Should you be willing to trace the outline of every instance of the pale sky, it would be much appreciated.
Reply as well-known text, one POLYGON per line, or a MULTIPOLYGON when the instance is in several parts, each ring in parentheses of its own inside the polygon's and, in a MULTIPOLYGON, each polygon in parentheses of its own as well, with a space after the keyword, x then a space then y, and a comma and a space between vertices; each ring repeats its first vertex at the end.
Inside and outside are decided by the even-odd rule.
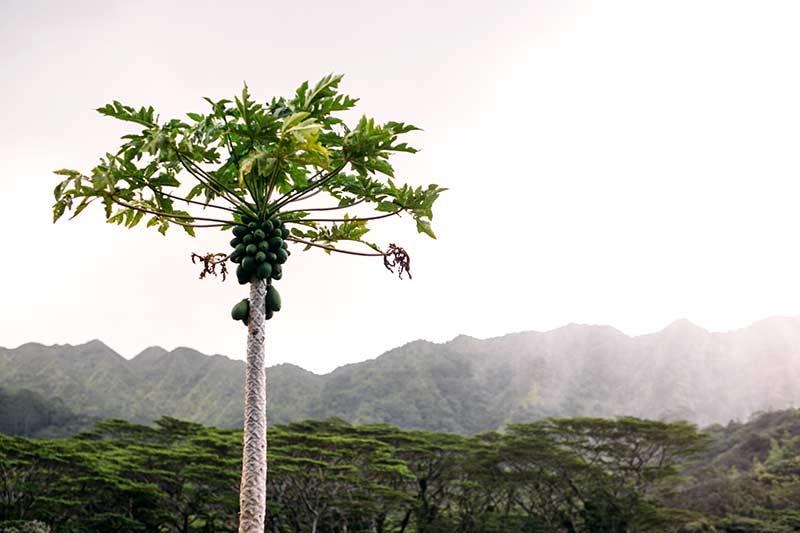
POLYGON ((143 227, 130 230, 105 224, 100 209, 89 209, 72 221, 51 222, 53 170, 67 167, 86 172, 131 129, 92 110, 115 99, 134 106, 153 105, 164 119, 206 109, 202 97, 232 97, 246 83, 259 100, 290 94, 301 81, 344 72, 343 91, 361 99, 357 111, 380 119, 410 122, 424 128, 412 140, 423 151, 397 160, 398 175, 412 184, 438 183, 451 189, 440 198, 433 221, 437 242, 416 234, 408 218, 375 229, 375 241, 401 243, 412 255, 413 281, 398 281, 377 260, 295 252, 279 285, 285 306, 268 325, 268 364, 290 362, 319 373, 372 357, 419 337, 440 343, 462 333, 482 338, 523 330, 549 330, 572 322, 611 325, 631 335, 655 331, 681 317, 712 330, 735 329, 771 315, 800 315, 800 69, 800 2, 759 0, 448 2, 425 1, 253 2, 45 2, 0 0, 0 121, 0 346, 13 347, 29 341, 78 344, 97 337, 128 358, 151 345, 182 346, 243 359, 247 330, 229 318, 230 307, 248 292, 234 281, 199 280, 189 253, 226 250, 230 235, 215 231, 191 239, 175 228, 165 237, 143 227))

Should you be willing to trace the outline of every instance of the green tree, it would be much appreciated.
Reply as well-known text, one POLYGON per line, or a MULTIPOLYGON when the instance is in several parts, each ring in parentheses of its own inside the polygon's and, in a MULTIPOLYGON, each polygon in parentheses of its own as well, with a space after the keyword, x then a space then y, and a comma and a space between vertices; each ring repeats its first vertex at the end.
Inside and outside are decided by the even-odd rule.
MULTIPOLYGON (((588 531, 620 532, 643 529, 661 520, 650 501, 660 488, 678 473, 677 464, 708 447, 708 439, 691 424, 684 422, 667 422, 639 419, 632 417, 619 417, 615 419, 579 418, 551 419, 536 424, 562 449, 571 452, 584 466, 581 473, 573 481, 573 485, 582 487, 575 491, 576 500, 582 504, 582 515, 588 531)), ((511 426, 512 432, 520 426, 511 426)))
POLYGON ((378 123, 363 116, 352 128, 335 114, 353 108, 357 100, 337 91, 342 76, 327 75, 313 87, 304 82, 291 98, 275 98, 263 104, 253 100, 246 87, 233 101, 205 99, 212 107, 207 114, 187 113, 188 121, 180 119, 160 120, 151 106, 135 109, 116 101, 98 109, 100 113, 140 126, 139 132, 124 135, 122 145, 113 153, 107 153, 89 174, 67 169, 55 172, 65 178, 55 187, 54 221, 70 210, 74 217, 95 201, 103 205, 107 222, 134 227, 147 217, 147 225, 164 233, 174 223, 194 236, 196 228, 234 229, 233 252, 201 256, 205 273, 226 273, 226 261, 238 262, 237 280, 250 286, 249 299, 234 307, 233 315, 248 324, 244 419, 244 445, 240 497, 240 531, 263 531, 266 501, 266 392, 264 351, 265 321, 280 309, 280 298, 271 281, 280 279, 289 252, 288 243, 335 252, 383 258, 386 268, 410 275, 408 254, 393 243, 386 250, 365 239, 369 222, 406 213, 412 217, 419 232, 435 237, 431 228, 432 205, 444 189, 434 184, 422 188, 396 184, 389 157, 397 153, 412 153, 416 150, 398 138, 418 128, 399 122, 378 123), (348 242, 362 249, 341 248, 348 242))

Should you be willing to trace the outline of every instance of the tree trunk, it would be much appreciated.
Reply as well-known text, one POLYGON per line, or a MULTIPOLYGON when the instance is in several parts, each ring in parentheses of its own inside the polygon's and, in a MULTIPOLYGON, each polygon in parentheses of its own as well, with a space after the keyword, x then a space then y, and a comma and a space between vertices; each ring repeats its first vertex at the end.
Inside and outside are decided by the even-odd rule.
POLYGON ((240 493, 240 510, 239 533, 263 533, 265 522, 267 466, 266 452, 267 448, 266 389, 265 350, 264 346, 265 334, 265 310, 266 280, 257 280, 250 283, 250 306, 244 388, 244 415, 243 460, 240 493))

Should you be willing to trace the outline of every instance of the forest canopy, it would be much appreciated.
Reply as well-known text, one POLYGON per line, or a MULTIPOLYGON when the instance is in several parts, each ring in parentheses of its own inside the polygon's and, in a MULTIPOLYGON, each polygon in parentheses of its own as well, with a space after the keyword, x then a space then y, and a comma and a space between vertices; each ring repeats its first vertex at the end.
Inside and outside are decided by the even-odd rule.
MULTIPOLYGON (((604 532, 647 531, 789 532, 800 524, 796 509, 800 500, 798 449, 800 445, 800 412, 791 410, 764 414, 749 423, 715 427, 704 433, 687 423, 620 418, 614 420, 590 418, 554 419, 509 426, 505 432, 490 432, 471 437, 420 431, 404 431, 388 425, 355 426, 338 419, 295 423, 271 428, 269 495, 267 517, 268 531, 293 532, 549 531, 604 532)), ((38 440, 0 435, 0 529, 38 520, 54 531, 236 531, 242 432, 212 428, 164 417, 150 427, 113 419, 100 422, 90 431, 66 439, 38 440)))

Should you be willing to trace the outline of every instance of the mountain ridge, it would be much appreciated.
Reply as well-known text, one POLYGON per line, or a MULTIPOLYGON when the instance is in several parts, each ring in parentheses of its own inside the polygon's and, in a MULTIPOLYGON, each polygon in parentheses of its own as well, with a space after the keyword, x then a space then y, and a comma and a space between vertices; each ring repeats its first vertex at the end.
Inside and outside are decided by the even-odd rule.
MULTIPOLYGON (((520 335, 545 335, 571 328, 598 328, 612 331, 630 339, 634 339, 650 336, 680 327, 689 326, 693 329, 701 331, 711 335, 729 334, 756 327, 763 323, 771 323, 779 321, 795 321, 800 320, 800 315, 789 316, 783 315, 776 315, 753 322, 747 326, 725 330, 715 331, 709 330, 685 318, 675 319, 660 330, 653 332, 634 335, 628 334, 610 325, 572 322, 549 330, 527 330, 511 332, 496 336, 483 338, 473 336, 466 334, 459 334, 449 340, 438 342, 420 338, 409 341, 395 348, 390 349, 376 357, 345 364, 325 373, 318 373, 303 367, 295 363, 284 362, 272 366, 292 365, 318 376, 326 376, 344 367, 372 361, 395 350, 417 342, 424 342, 436 345, 446 345, 466 339, 472 341, 492 341, 520 335)), ((94 338, 80 344, 58 343, 49 345, 35 341, 28 341, 13 348, 0 345, 0 350, 18 350, 30 346, 50 349, 55 348, 75 348, 91 346, 98 346, 113 353, 123 360, 128 361, 133 361, 153 350, 159 351, 163 354, 171 354, 178 350, 190 350, 206 357, 220 357, 233 361, 244 361, 224 354, 206 354, 192 347, 180 345, 171 350, 166 349, 157 345, 148 346, 130 358, 125 357, 98 338, 94 338)))
MULTIPOLYGON (((684 319, 675 320, 660 331, 632 337, 611 326, 573 323, 544 332, 522 331, 482 340, 462 334, 442 343, 420 340, 411 341, 371 359, 340 367, 321 375, 288 362, 268 368, 270 418, 274 423, 337 416, 354 423, 386 422, 402 428, 467 433, 498 429, 510 422, 562 416, 635 416, 666 419, 686 419, 702 425, 745 418, 755 411, 793 406, 800 400, 793 384, 800 381, 800 317, 773 317, 736 330, 713 333, 684 319)), ((183 345, 169 351, 156 345, 146 348, 129 360, 96 339, 80 345, 26 343, 14 349, 0 348, 0 387, 10 390, 27 389, 46 398, 62 400, 71 411, 87 418, 114 417, 145 423, 166 415, 223 427, 240 426, 244 362, 218 354, 209 356, 183 345)))

